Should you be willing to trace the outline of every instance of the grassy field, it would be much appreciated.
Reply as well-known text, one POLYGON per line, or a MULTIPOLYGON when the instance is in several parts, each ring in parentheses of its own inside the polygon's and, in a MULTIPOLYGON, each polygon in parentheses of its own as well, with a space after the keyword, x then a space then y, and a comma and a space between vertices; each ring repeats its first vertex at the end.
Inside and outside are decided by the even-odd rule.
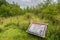
POLYGON ((60 27, 56 25, 53 25, 49 20, 45 20, 41 19, 34 15, 30 16, 32 17, 31 20, 31 21, 36 22, 44 23, 48 23, 48 29, 46 35, 47 36, 43 39, 37 36, 36 36, 26 33, 26 31, 29 26, 29 18, 28 20, 27 15, 22 15, 24 16, 18 16, 18 19, 17 16, 6 18, 1 18, 0 21, 1 19, 0 26, 0 40, 60 40, 60 30, 59 29, 60 27))

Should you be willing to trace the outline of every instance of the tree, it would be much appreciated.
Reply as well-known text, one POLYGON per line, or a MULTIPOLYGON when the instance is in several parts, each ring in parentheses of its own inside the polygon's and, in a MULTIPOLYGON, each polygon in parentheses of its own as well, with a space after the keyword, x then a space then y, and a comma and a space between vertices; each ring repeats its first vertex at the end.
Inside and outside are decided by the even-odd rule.
POLYGON ((59 4, 60 2, 60 0, 56 0, 58 1, 59 4))
POLYGON ((6 0, 0 0, 0 5, 8 3, 6 1, 6 0))

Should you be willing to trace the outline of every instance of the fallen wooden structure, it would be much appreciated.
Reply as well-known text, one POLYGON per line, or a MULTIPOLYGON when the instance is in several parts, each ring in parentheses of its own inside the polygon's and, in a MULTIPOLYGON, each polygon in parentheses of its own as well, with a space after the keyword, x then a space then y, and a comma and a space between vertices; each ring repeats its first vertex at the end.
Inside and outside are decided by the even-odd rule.
POLYGON ((48 24, 44 23, 39 23, 34 22, 30 23, 30 25, 26 32, 28 32, 29 33, 40 37, 45 38, 46 33, 48 24))

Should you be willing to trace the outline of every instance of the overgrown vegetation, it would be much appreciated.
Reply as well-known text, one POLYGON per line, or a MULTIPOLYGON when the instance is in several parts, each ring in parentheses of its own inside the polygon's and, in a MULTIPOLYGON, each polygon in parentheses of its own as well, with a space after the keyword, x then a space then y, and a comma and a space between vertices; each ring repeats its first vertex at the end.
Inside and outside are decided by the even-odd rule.
POLYGON ((59 0, 58 3, 51 3, 52 1, 51 0, 47 0, 43 5, 43 3, 36 5, 38 6, 33 7, 29 8, 31 7, 27 7, 23 9, 19 7, 21 6, 17 6, 19 5, 12 3, 14 4, 10 4, 4 0, 0 0, 0 40, 60 40, 60 4, 59 0), (39 37, 26 33, 27 28, 29 27, 29 23, 30 21, 37 22, 49 23, 48 24, 48 30, 46 34, 46 38, 43 39, 39 37))

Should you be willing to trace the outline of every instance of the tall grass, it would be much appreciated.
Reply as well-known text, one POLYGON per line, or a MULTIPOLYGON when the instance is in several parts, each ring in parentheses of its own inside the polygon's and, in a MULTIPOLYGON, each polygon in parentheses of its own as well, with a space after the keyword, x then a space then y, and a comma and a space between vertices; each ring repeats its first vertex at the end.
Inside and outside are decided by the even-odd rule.
MULTIPOLYGON (((51 21, 50 20, 40 19, 39 17, 32 15, 31 18, 32 16, 32 21, 35 22, 39 22, 43 23, 41 22, 48 23, 48 28, 46 33, 46 37, 44 38, 39 37, 34 35, 28 34, 26 31, 29 26, 29 21, 28 17, 27 19, 28 15, 24 15, 22 16, 17 17, 20 18, 18 19, 17 20, 16 15, 15 17, 5 18, 3 21, 3 23, 0 27, 0 40, 60 40, 60 28, 59 30, 60 27, 57 25, 53 25, 51 21), (19 25, 18 23, 19 21, 19 25), (2 27, 2 25, 3 25, 3 26, 2 27)), ((30 14, 29 13, 29 15, 30 15, 30 14)))

